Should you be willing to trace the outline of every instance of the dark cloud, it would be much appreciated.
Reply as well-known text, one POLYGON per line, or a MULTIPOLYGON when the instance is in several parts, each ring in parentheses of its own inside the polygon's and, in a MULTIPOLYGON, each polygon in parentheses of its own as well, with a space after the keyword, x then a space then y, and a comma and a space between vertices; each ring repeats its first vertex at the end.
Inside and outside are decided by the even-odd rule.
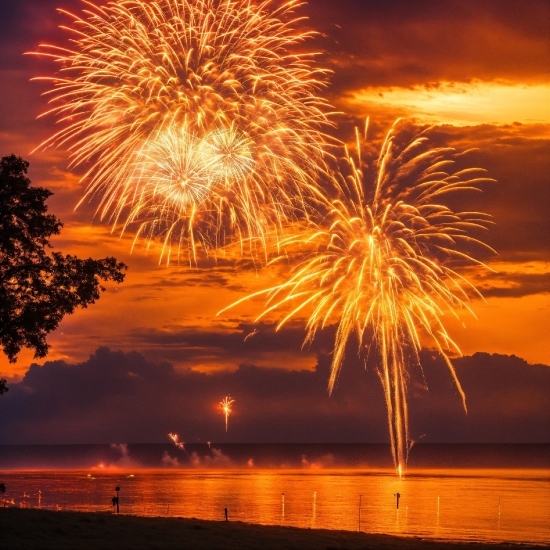
POLYGON ((234 279, 236 274, 248 271, 254 271, 258 269, 252 260, 242 259, 237 256, 235 259, 223 258, 198 258, 197 263, 189 267, 180 265, 171 268, 168 276, 163 277, 157 284, 159 288, 176 287, 186 286, 191 287, 221 287, 240 292, 246 292, 246 287, 235 283, 234 279))
POLYGON ((537 274, 523 273, 510 273, 505 272, 490 274, 489 280, 476 285, 486 298, 495 297, 511 297, 518 298, 530 295, 546 293, 550 293, 550 272, 537 274))
POLYGON ((550 75, 548 30, 550 23, 550 4, 545 0, 533 0, 527 3, 516 0, 474 0, 470 1, 450 0, 443 2, 436 0, 395 0, 391 2, 378 2, 359 0, 314 0, 304 9, 310 17, 312 27, 322 32, 323 37, 316 42, 326 50, 325 63, 334 70, 331 92, 336 99, 347 91, 374 86, 433 86, 442 81, 457 82, 469 82, 473 80, 503 80, 533 82, 547 81, 550 75))
POLYGON ((517 124, 504 126, 483 125, 471 127, 438 126, 429 132, 430 142, 436 145, 448 145, 464 150, 474 147, 480 149, 463 158, 465 163, 486 169, 488 176, 498 181, 493 184, 483 184, 481 194, 471 195, 471 199, 463 204, 465 208, 489 213, 493 216, 495 224, 484 238, 499 254, 503 260, 547 260, 550 256, 550 219, 547 214, 550 201, 550 187, 547 182, 550 171, 550 143, 547 126, 517 124))
POLYGON ((526 440, 544 442, 548 441, 550 432, 550 367, 542 365, 530 365, 519 357, 482 353, 477 353, 472 356, 453 360, 457 374, 466 393, 468 414, 462 418, 453 407, 457 400, 456 392, 445 373, 445 368, 440 360, 426 361, 424 370, 429 392, 417 399, 412 409, 412 423, 418 430, 436 410, 437 423, 428 423, 429 430, 426 434, 426 442, 518 442, 526 440))
MULTIPOLYGON (((372 368, 367 369, 350 354, 332 397, 328 397, 326 388, 330 357, 320 353, 316 371, 292 371, 241 364, 235 372, 221 372, 208 375, 190 371, 177 371, 168 363, 151 363, 137 353, 114 352, 102 347, 84 363, 72 365, 57 361, 31 366, 21 383, 12 385, 11 391, 0 399, 0 439, 4 444, 111 442, 165 442, 167 431, 177 431, 185 441, 280 442, 385 442, 387 438, 385 405, 379 382, 372 368), (227 393, 235 397, 234 412, 230 419, 230 435, 225 437, 222 417, 217 410, 217 404, 227 393)), ((411 385, 411 435, 427 443, 492 443, 547 442, 550 431, 550 367, 530 364, 514 356, 479 354, 454 361, 468 398, 468 415, 461 409, 461 401, 444 364, 426 352, 423 358, 425 380, 430 389, 426 392, 423 377, 415 376, 411 385)))
POLYGON ((126 285, 119 292, 125 292, 132 291, 137 289, 147 291, 163 291, 168 288, 203 287, 220 287, 239 292, 246 292, 246 287, 235 283, 234 278, 237 273, 247 271, 249 266, 237 266, 238 262, 211 261, 203 262, 201 261, 196 267, 189 267, 173 265, 159 273, 159 277, 155 280, 144 283, 137 283, 126 285), (225 263, 229 264, 224 267, 225 263))
MULTIPOLYGON (((217 348, 224 353, 234 357, 247 352, 280 351, 283 345, 286 351, 300 351, 306 333, 302 326, 289 324, 276 331, 276 324, 266 323, 251 324, 241 323, 232 332, 220 326, 219 331, 215 331, 215 327, 211 327, 208 331, 198 328, 188 327, 163 331, 152 329, 135 333, 141 338, 143 343, 152 343, 160 345, 166 345, 177 344, 185 347, 208 348, 217 348)), ((336 330, 332 328, 321 332, 319 337, 308 349, 316 351, 325 347, 321 342, 332 339, 336 330)))
MULTIPOLYGON (((260 323, 256 324, 239 322, 232 330, 222 325, 211 325, 206 331, 203 327, 179 326, 170 326, 163 329, 147 328, 133 330, 127 335, 127 339, 148 357, 167 360, 189 367, 200 364, 203 369, 218 368, 220 364, 235 367, 241 363, 270 362, 280 360, 279 354, 285 354, 299 358, 306 333, 302 325, 289 323, 277 332, 275 323, 260 323)), ((329 327, 319 333, 312 344, 307 346, 304 353, 310 355, 321 352, 327 353, 334 339, 335 327, 329 327)))

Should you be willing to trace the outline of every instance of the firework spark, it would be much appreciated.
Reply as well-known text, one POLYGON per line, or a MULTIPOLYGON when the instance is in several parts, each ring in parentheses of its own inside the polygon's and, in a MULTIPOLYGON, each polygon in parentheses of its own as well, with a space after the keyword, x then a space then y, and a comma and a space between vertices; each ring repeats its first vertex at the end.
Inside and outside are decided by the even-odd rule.
POLYGON ((279 322, 278 328, 305 309, 310 311, 305 344, 311 342, 319 329, 330 323, 338 323, 328 391, 333 391, 350 337, 357 335, 360 353, 374 355, 386 400, 391 448, 398 476, 404 473, 411 444, 408 428, 407 384, 413 367, 421 368, 419 353, 423 342, 430 341, 445 360, 466 408, 465 396, 448 355, 450 351, 461 352, 443 326, 442 317, 445 309, 457 317, 460 309, 470 310, 468 303, 471 293, 481 296, 472 284, 455 270, 460 266, 484 265, 467 252, 474 245, 490 248, 469 234, 470 230, 485 229, 491 223, 488 215, 475 212, 455 212, 438 201, 457 191, 479 190, 478 184, 488 180, 481 169, 473 168, 448 174, 458 154, 451 148, 427 149, 425 136, 420 135, 404 146, 397 145, 396 130, 399 120, 388 133, 374 171, 373 183, 365 176, 367 167, 362 165, 358 135, 358 166, 346 151, 348 177, 338 176, 337 183, 342 197, 332 202, 328 227, 316 226, 311 234, 288 237, 282 244, 308 249, 286 282, 258 293, 268 295, 267 306, 258 319, 279 308, 292 306, 292 310, 279 322))
POLYGON ((227 396, 220 402, 219 406, 220 410, 225 416, 225 421, 226 433, 228 429, 228 420, 229 416, 232 412, 232 404, 234 403, 234 399, 231 398, 231 396, 227 396))
POLYGON ((167 435, 177 448, 183 451, 185 450, 185 443, 179 439, 179 435, 175 433, 168 433, 167 435))
POLYGON ((328 104, 316 94, 325 83, 326 71, 314 67, 314 53, 294 53, 314 33, 298 29, 301 19, 294 14, 302 4, 299 0, 290 0, 277 7, 272 0, 256 3, 246 0, 117 0, 100 7, 86 0, 87 9, 82 17, 60 10, 74 21, 70 28, 62 27, 73 34, 71 49, 44 44, 36 54, 50 57, 61 66, 56 76, 39 78, 51 82, 51 109, 43 115, 54 115, 63 128, 40 146, 68 146, 74 166, 88 163, 86 196, 100 195, 99 217, 110 217, 114 227, 121 221, 123 232, 130 223, 137 223, 141 234, 151 238, 162 237, 166 246, 188 244, 194 257, 197 242, 208 252, 234 239, 243 242, 259 238, 263 242, 268 231, 310 210, 311 197, 316 195, 315 178, 325 157, 328 104))

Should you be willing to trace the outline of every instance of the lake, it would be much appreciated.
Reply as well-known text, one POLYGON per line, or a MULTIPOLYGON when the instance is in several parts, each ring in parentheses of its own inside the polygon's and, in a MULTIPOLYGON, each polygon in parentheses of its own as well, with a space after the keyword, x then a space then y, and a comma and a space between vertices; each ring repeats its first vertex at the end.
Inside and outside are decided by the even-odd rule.
POLYGON ((181 449, 168 445, 0 446, 0 479, 6 486, 5 498, 17 506, 86 511, 114 511, 111 501, 119 485, 120 513, 150 516, 176 516, 222 520, 227 507, 229 520, 313 528, 341 529, 448 540, 550 544, 550 445, 427 445, 414 447, 405 478, 400 480, 394 473, 386 445, 238 445, 196 444, 181 449))

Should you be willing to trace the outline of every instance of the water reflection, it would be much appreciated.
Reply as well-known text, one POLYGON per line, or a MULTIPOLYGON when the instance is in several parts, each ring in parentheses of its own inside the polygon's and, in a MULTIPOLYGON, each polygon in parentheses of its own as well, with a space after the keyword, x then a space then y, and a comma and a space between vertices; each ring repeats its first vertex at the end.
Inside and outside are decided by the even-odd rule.
POLYGON ((316 500, 317 494, 315 490, 313 493, 313 506, 312 513, 311 528, 315 528, 316 510, 316 500))
POLYGON ((367 472, 359 470, 273 470, 253 471, 249 470, 214 471, 157 471, 73 472, 15 472, 4 474, 2 480, 7 486, 6 499, 13 499, 16 505, 89 511, 111 510, 110 501, 115 486, 120 485, 120 513, 154 516, 165 515, 222 520, 227 507, 229 519, 266 524, 280 524, 302 527, 337 529, 416 536, 455 540, 473 540, 550 543, 550 492, 548 488, 548 471, 526 470, 421 470, 410 472, 405 479, 398 479, 389 472, 367 472))

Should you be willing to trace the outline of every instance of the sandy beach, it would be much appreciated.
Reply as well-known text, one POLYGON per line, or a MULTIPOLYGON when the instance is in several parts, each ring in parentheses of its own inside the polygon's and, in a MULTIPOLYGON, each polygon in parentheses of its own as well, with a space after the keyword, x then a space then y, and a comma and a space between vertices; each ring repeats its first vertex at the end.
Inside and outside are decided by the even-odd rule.
POLYGON ((290 527, 257 525, 238 522, 225 522, 207 521, 190 518, 150 518, 102 513, 60 512, 31 509, 0 508, 0 549, 118 549, 170 549, 174 548, 205 549, 256 549, 269 550, 294 549, 298 550, 367 549, 436 549, 455 550, 467 547, 490 548, 536 548, 536 546, 497 544, 449 543, 419 539, 343 531, 302 529, 290 527))

